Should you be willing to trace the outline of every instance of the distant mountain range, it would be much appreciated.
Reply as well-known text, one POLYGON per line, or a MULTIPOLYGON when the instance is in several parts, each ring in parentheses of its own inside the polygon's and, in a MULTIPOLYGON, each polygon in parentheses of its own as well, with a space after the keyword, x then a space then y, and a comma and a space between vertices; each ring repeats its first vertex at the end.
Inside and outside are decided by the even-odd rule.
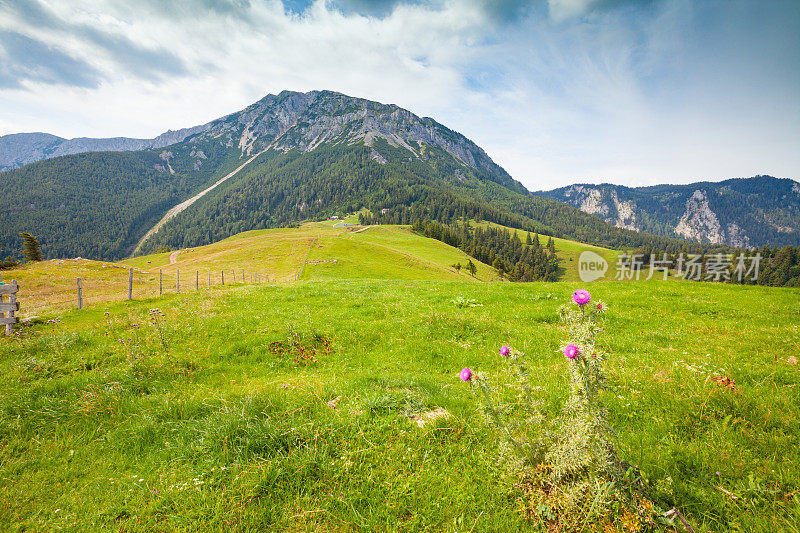
POLYGON ((168 131, 152 139, 141 139, 121 137, 111 138, 82 138, 66 139, 46 133, 22 133, 0 136, 0 171, 11 170, 39 160, 79 153, 106 151, 135 151, 154 148, 160 148, 180 142, 189 136, 201 132, 208 128, 209 124, 172 131, 168 131))
POLYGON ((800 245, 800 183, 789 179, 778 179, 768 175, 742 179, 731 179, 719 182, 699 182, 686 185, 662 185, 634 188, 608 184, 595 185, 579 184, 533 194, 569 203, 618 227, 670 237, 676 237, 694 241, 742 247, 758 247, 764 245, 800 245))
MULTIPOLYGON (((629 223, 605 222, 591 213, 602 213, 603 207, 581 210, 556 199, 533 195, 469 139, 432 119, 398 107, 328 91, 272 93, 244 109, 200 126, 166 133, 154 139, 62 139, 44 134, 17 134, 0 138, 3 165, 21 167, 0 173, 0 238, 6 249, 18 249, 21 230, 37 234, 48 257, 81 256, 102 259, 114 259, 167 246, 174 248, 206 244, 242 231, 281 226, 367 208, 383 222, 408 224, 421 217, 446 223, 459 218, 487 220, 526 230, 614 248, 648 246, 674 250, 686 246, 664 227, 642 225, 646 213, 635 214, 629 223)), ((746 234, 749 244, 762 242, 760 233, 746 234)), ((614 216, 623 217, 626 208, 614 206, 614 216)), ((567 197, 557 199, 573 203, 577 188, 567 197)), ((780 222, 781 227, 796 227, 793 222, 780 222)), ((731 241, 714 237, 708 243, 731 241)))

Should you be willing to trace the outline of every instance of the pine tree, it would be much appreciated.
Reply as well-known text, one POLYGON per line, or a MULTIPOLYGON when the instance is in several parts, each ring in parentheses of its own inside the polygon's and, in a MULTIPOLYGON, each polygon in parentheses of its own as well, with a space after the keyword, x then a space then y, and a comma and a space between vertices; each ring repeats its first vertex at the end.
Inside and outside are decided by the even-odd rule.
POLYGON ((43 257, 38 240, 30 233, 23 232, 19 234, 23 239, 23 253, 29 261, 34 262, 42 261, 43 257))
POLYGON ((553 254, 556 252, 555 245, 554 241, 552 237, 549 237, 547 244, 547 247, 549 251, 553 254))
POLYGON ((530 246, 533 245, 533 241, 530 232, 528 232, 527 235, 526 241, 526 245, 530 246))
POLYGON ((502 279, 505 272, 505 267, 502 260, 498 257, 497 256, 492 263, 492 267, 496 270, 501 279, 502 279))
POLYGON ((473 277, 474 277, 477 270, 477 266, 473 263, 471 259, 469 259, 467 265, 467 269, 473 277))

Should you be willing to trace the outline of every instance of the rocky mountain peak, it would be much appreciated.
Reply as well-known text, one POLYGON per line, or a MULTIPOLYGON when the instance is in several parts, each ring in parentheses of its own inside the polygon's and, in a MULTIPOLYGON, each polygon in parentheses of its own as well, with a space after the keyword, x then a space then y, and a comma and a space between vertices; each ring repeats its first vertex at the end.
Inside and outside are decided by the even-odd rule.
POLYGON ((375 140, 381 139, 393 147, 406 149, 412 158, 420 158, 423 145, 439 148, 467 167, 496 174, 519 190, 524 188, 516 182, 479 147, 462 135, 447 128, 430 118, 422 118, 394 104, 384 104, 331 91, 312 91, 305 93, 283 91, 276 95, 268 95, 237 113, 231 114, 216 121, 194 139, 209 141, 213 139, 229 147, 240 149, 243 158, 267 149, 311 151, 326 143, 351 145, 362 142, 373 149, 373 158, 379 162, 386 159, 374 148, 375 140))

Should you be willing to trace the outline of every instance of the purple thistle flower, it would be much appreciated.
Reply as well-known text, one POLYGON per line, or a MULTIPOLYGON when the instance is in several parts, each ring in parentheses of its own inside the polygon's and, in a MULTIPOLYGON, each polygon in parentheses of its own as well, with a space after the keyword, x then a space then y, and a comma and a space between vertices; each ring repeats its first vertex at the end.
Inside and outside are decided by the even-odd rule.
POLYGON ((511 352, 511 348, 507 345, 503 345, 500 349, 500 355, 504 357, 508 357, 509 356, 511 352))
POLYGON ((572 298, 574 303, 582 307, 587 304, 591 301, 591 295, 587 290, 583 289, 578 289, 573 293, 572 298))
POLYGON ((460 379, 465 382, 470 380, 472 378, 473 374, 473 373, 470 369, 465 367, 461 370, 460 375, 460 379))
POLYGON ((580 351, 578 347, 573 344, 568 344, 564 349, 564 353, 566 357, 570 359, 574 359, 580 355, 580 351))

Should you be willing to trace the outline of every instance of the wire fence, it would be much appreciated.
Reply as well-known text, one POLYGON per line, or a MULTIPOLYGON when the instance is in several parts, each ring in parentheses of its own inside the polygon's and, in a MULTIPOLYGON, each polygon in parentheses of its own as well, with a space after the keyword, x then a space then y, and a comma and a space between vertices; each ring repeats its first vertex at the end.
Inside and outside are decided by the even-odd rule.
POLYGON ((25 318, 94 306, 105 303, 158 297, 162 295, 200 291, 222 286, 273 283, 279 280, 276 275, 261 271, 243 269, 178 269, 167 273, 162 270, 150 271, 113 265, 101 272, 90 270, 76 272, 76 276, 57 275, 49 276, 30 276, 23 272, 7 272, 5 281, 0 272, 0 281, 10 282, 12 273, 18 280, 20 309, 18 316, 25 318))

